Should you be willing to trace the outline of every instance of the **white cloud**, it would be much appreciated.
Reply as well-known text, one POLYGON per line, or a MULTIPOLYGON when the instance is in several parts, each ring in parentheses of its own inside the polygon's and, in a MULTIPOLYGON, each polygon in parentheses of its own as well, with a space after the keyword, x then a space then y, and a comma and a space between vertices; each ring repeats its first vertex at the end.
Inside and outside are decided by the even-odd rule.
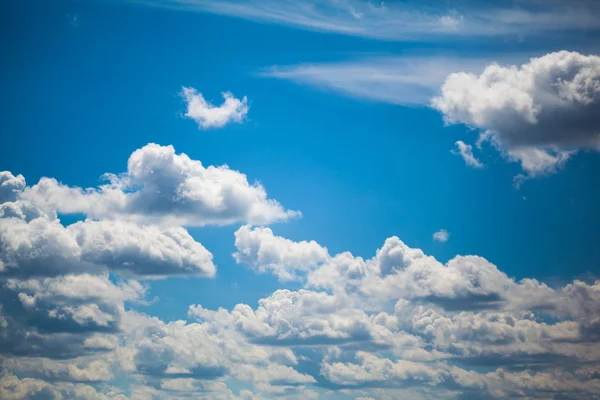
POLYGON ((433 234, 433 238, 435 241, 442 242, 446 242, 449 240, 450 234, 447 230, 443 229, 441 229, 433 234))
POLYGON ((212 262, 212 254, 192 238, 186 230, 180 227, 167 228, 163 229, 151 226, 143 227, 124 221, 84 221, 65 227, 55 220, 40 216, 28 222, 17 218, 0 218, 0 261, 2 266, 0 276, 50 276, 67 273, 99 272, 109 270, 142 277, 180 275, 214 276, 215 268, 212 262))
POLYGON ((306 64, 287 66, 273 66, 262 71, 261 76, 289 80, 302 84, 306 84, 331 90, 354 97, 395 104, 411 106, 418 106, 427 105, 447 76, 454 71, 458 70, 477 71, 486 65, 487 61, 483 59, 461 59, 454 57, 441 57, 430 58, 411 56, 402 57, 374 57, 342 62, 306 64))
POLYGON ((600 119, 597 109, 600 105, 600 56, 588 56, 573 52, 562 51, 535 58, 520 66, 489 65, 480 75, 462 72, 449 75, 442 87, 440 95, 432 100, 432 106, 442 112, 447 123, 462 123, 486 131, 486 137, 507 154, 508 158, 521 162, 524 171, 530 176, 552 173, 561 167, 577 148, 600 150, 600 119))
POLYGON ((261 393, 261 398, 330 398, 333 394, 393 398, 399 389, 410 398, 483 395, 493 398, 515 397, 521 392, 532 398, 571 394, 585 398, 597 388, 593 366, 599 365, 600 281, 592 285, 577 281, 556 289, 531 279, 516 282, 480 256, 457 256, 445 265, 393 237, 386 240, 374 257, 364 260, 347 252, 332 256, 316 242, 296 242, 274 235, 270 229, 244 227, 236 232, 240 256, 257 271, 278 274, 285 270, 297 277, 306 276, 304 288, 294 291, 282 289, 258 301, 256 308, 241 303, 230 309, 210 310, 198 305, 189 307, 189 317, 197 322, 179 321, 166 322, 125 309, 124 304, 139 301, 146 289, 134 280, 115 284, 107 276, 71 275, 41 279, 11 279, 6 281, 3 304, 21 304, 20 309, 3 310, 0 333, 11 347, 31 350, 27 353, 11 351, 7 371, 33 380, 14 382, 11 390, 56 390, 59 394, 71 382, 111 379, 116 371, 139 380, 130 388, 132 399, 209 398, 237 399, 228 385, 234 381, 261 393), (309 389, 318 382, 344 390, 314 392, 309 389), (461 366, 488 364, 491 372, 479 373, 461 366), (61 320, 60 332, 48 332, 48 321, 61 320), (28 342, 14 341, 12 332, 28 332, 28 342), (119 328, 111 332, 101 331, 107 323, 119 328), (25 381, 31 388, 17 389, 25 381), (66 383, 42 382, 40 378, 66 383), (55 360, 57 354, 69 360, 55 360), (104 351, 97 346, 105 341, 104 351))
POLYGON ((461 156, 464 161, 466 165, 476 168, 481 168, 484 166, 474 155, 472 146, 464 143, 464 142, 459 140, 455 144, 458 150, 452 152, 453 154, 461 156))
POLYGON ((139 276, 173 276, 177 275, 196 276, 215 276, 216 269, 212 261, 212 254, 199 243, 194 240, 184 228, 176 227, 162 229, 151 226, 142 227, 129 223, 117 221, 88 221, 75 223, 67 227, 68 232, 74 237, 81 249, 81 260, 99 265, 106 265, 112 270, 139 276))
POLYGON ((197 123, 200 129, 220 128, 231 122, 241 123, 247 115, 249 110, 248 102, 246 96, 241 100, 237 99, 229 91, 222 94, 224 101, 220 106, 215 106, 205 100, 202 94, 193 88, 185 87, 182 90, 182 95, 187 104, 187 110, 184 117, 192 119, 197 123))
POLYGON ((361 351, 357 351, 355 355, 357 363, 353 363, 333 362, 326 359, 322 364, 320 373, 330 381, 338 385, 351 386, 369 384, 377 384, 385 386, 396 386, 399 382, 412 381, 418 381, 426 385, 440 383, 444 378, 444 371, 439 368, 427 364, 401 360, 395 362, 385 358, 381 358, 369 353, 361 351))
POLYGON ((314 241, 306 241, 296 242, 274 235, 271 229, 262 227, 255 227, 243 226, 235 232, 235 244, 237 251, 233 255, 237 263, 246 264, 261 273, 270 272, 277 276, 282 281, 298 279, 297 273, 306 272, 329 258, 327 249, 319 245, 314 241))
POLYGON ((18 195, 25 187, 25 178, 21 175, 14 176, 11 172, 7 171, 0 171, 0 203, 11 202, 15 201, 17 199, 18 195))
POLYGON ((250 2, 234 0, 135 0, 135 3, 192 11, 222 14, 251 20, 292 26, 303 29, 386 40, 420 40, 446 36, 457 38, 478 36, 537 35, 550 32, 556 32, 599 29, 599 24, 597 20, 598 7, 591 1, 568 2, 544 2, 542 6, 534 0, 520 2, 518 7, 491 5, 470 1, 453 2, 451 6, 424 4, 420 2, 375 2, 363 0, 259 0, 250 2))
POLYGON ((118 175, 106 174, 108 183, 97 188, 84 189, 66 186, 51 178, 43 178, 35 185, 26 188, 19 198, 29 201, 48 212, 53 211, 66 214, 82 213, 93 219, 116 219, 150 223, 196 226, 229 224, 239 222, 254 224, 266 224, 299 216, 299 212, 285 210, 277 201, 268 198, 265 189, 260 183, 250 184, 245 175, 226 166, 203 166, 201 162, 190 158, 185 154, 176 154, 174 147, 149 144, 132 153, 128 161, 127 172, 118 175))

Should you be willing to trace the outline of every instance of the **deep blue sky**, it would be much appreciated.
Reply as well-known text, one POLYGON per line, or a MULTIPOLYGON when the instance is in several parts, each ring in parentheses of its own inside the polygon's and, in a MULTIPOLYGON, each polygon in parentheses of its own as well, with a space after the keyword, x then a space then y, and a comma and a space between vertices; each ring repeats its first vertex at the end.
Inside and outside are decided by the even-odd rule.
MULTIPOLYGON (((564 45, 559 39, 554 44, 518 43, 494 39, 484 47, 478 40, 432 44, 382 41, 307 31, 209 14, 180 12, 103 2, 26 0, 3 3, 0 15, 1 36, 0 115, 0 169, 23 174, 31 185, 43 176, 51 176, 69 185, 96 186, 103 172, 124 172, 129 153, 150 142, 170 145, 207 165, 226 164, 263 183, 269 195, 290 209, 302 211, 304 218, 271 227, 276 234, 295 240, 314 239, 334 253, 347 251, 370 258, 387 237, 394 235, 445 262, 456 254, 476 254, 488 259, 509 275, 558 282, 600 272, 600 186, 600 156, 586 152, 571 160, 559 174, 526 182, 519 191, 511 183, 520 168, 490 152, 481 157, 489 167, 479 170, 467 168, 460 158, 450 153, 456 139, 472 140, 476 135, 464 126, 445 127, 440 113, 427 107, 412 108, 347 97, 336 93, 260 76, 260 71, 269 66, 348 59, 360 54, 394 55, 423 51, 506 53, 564 45), (248 122, 212 131, 199 131, 194 122, 181 117, 185 106, 178 93, 183 85, 197 88, 206 98, 219 103, 221 91, 230 91, 238 97, 247 96, 251 104, 248 122), (448 243, 433 242, 432 233, 443 228, 452 233, 448 243), (78 15, 78 24, 71 24, 71 15, 78 15)), ((191 229, 191 233, 214 254, 219 273, 216 279, 165 280, 153 283, 151 294, 162 300, 151 306, 152 313, 166 319, 184 317, 189 304, 199 303, 209 308, 254 302, 282 286, 271 276, 255 274, 233 263, 233 233, 238 226, 191 229)))

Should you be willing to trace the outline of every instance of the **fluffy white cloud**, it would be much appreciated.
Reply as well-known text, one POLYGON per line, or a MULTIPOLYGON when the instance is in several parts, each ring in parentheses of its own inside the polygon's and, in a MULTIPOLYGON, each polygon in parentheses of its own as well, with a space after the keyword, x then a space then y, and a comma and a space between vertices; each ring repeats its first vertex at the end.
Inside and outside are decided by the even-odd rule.
POLYGON ((143 227, 126 221, 91 221, 79 222, 65 227, 57 220, 41 217, 28 221, 16 218, 0 218, 0 275, 11 276, 50 276, 65 273, 100 272, 106 269, 132 275, 158 277, 172 275, 187 275, 212 276, 216 273, 212 260, 212 254, 192 238, 184 228, 176 227, 163 229, 151 226, 143 227))
POLYGON ((489 65, 480 75, 463 72, 450 74, 441 88, 441 94, 432 100, 432 106, 442 112, 447 123, 463 123, 486 132, 496 145, 507 151, 510 158, 520 161, 525 171, 532 176, 552 172, 561 166, 571 154, 569 150, 584 148, 600 150, 600 117, 597 110, 600 105, 600 57, 573 52, 562 51, 531 59, 528 63, 518 66, 503 66, 496 64, 489 65))
POLYGON ((334 362, 325 359, 321 367, 321 374, 325 376, 328 380, 336 384, 347 386, 351 386, 369 384, 377 384, 385 386, 394 386, 403 381, 419 381, 423 384, 427 385, 439 383, 444 379, 443 372, 440 368, 422 363, 418 363, 402 360, 394 362, 385 358, 380 358, 372 354, 358 350, 355 355, 356 361, 352 363, 334 362))
POLYGON ((306 241, 296 242, 274 235, 271 229, 262 227, 255 227, 243 226, 235 232, 235 244, 237 251, 233 255, 237 263, 243 263, 261 273, 270 272, 283 281, 297 278, 297 273, 306 272, 330 258, 327 249, 321 246, 314 241, 306 241))
POLYGON ((235 98, 232 93, 228 92, 223 93, 224 102, 219 106, 215 106, 205 100, 202 94, 195 89, 188 87, 184 87, 181 93, 187 104, 187 110, 184 117, 192 119, 196 122, 201 129, 216 128, 220 128, 231 122, 241 123, 247 115, 249 108, 247 98, 244 96, 242 100, 235 98))
POLYGON ((443 229, 441 229, 433 234, 433 238, 435 241, 442 242, 446 242, 449 240, 450 234, 447 230, 443 229))
POLYGON ((235 232, 235 260, 260 273, 270 273, 282 280, 296 280, 294 290, 281 289, 259 300, 257 305, 239 304, 230 309, 211 310, 197 304, 188 308, 188 320, 164 321, 138 312, 153 278, 215 275, 211 254, 178 224, 266 223, 294 215, 269 198, 260 185, 249 185, 244 175, 225 167, 205 167, 168 147, 149 145, 131 155, 126 173, 109 176, 109 184, 96 189, 70 188, 47 178, 29 189, 22 178, 4 173, 3 202, 0 206, 0 397, 10 399, 72 399, 125 400, 127 392, 132 400, 180 399, 357 398, 393 399, 464 398, 592 398, 600 387, 600 280, 592 284, 576 280, 561 287, 551 287, 534 279, 514 280, 480 256, 456 256, 445 264, 392 236, 369 259, 346 252, 331 256, 325 247, 313 241, 294 241, 275 235, 270 228, 244 225, 235 232), (64 213, 84 213, 89 219, 63 227, 59 218, 64 213), (486 373, 471 367, 484 365, 486 373))
POLYGON ((110 364, 104 360, 98 359, 92 360, 88 360, 84 358, 65 360, 55 360, 44 358, 28 358, 18 357, 4 360, 4 367, 15 373, 35 378, 53 381, 80 382, 93 382, 108 381, 112 379, 113 375, 110 364))
POLYGON ((112 270, 139 276, 166 276, 181 275, 214 276, 216 269, 212 262, 212 254, 199 243, 194 240, 184 228, 176 227, 162 229, 151 226, 142 227, 134 224, 117 221, 84 221, 68 226, 67 230, 76 240, 81 250, 81 260, 99 265, 105 265, 112 270))
POLYGON ((0 352, 20 356, 42 357, 58 359, 106 352, 114 349, 117 342, 116 336, 123 328, 123 320, 126 314, 125 303, 140 301, 146 289, 136 281, 113 283, 107 275, 102 276, 82 274, 29 280, 11 279, 5 281, 0 291, 0 300, 6 305, 3 309, 4 322, 0 328, 0 335, 3 339, 0 352))
POLYGON ((121 352, 121 361, 124 369, 146 376, 150 379, 195 379, 216 380, 227 375, 240 380, 256 384, 295 385, 315 382, 313 377, 296 371, 292 366, 298 362, 292 350, 281 348, 270 348, 250 343, 247 338, 236 330, 231 317, 225 310, 211 311, 192 306, 189 313, 199 319, 200 323, 188 323, 184 321, 165 323, 156 319, 143 318, 142 327, 136 327, 126 340, 127 344, 121 352))
POLYGON ((66 186, 51 178, 42 178, 37 184, 25 189, 19 198, 29 201, 48 212, 53 210, 65 214, 82 213, 94 219, 116 219, 179 225, 202 226, 212 224, 221 225, 239 222, 255 224, 266 224, 298 216, 299 212, 287 211, 276 201, 268 198, 264 187, 258 183, 250 185, 245 175, 226 166, 216 167, 212 166, 204 167, 200 161, 190 159, 186 154, 176 154, 174 147, 149 144, 132 153, 128 161, 127 172, 118 175, 106 174, 109 183, 96 189, 84 189, 66 186))
POLYGON ((11 202, 17 199, 18 195, 25 187, 25 178, 21 175, 14 176, 11 172, 7 171, 0 171, 0 203, 11 202))

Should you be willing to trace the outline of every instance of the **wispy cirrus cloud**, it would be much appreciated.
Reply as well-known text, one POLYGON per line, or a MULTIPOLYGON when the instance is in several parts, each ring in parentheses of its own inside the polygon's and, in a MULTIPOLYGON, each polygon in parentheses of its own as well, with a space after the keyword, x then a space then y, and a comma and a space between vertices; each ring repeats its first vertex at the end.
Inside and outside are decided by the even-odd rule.
POLYGON ((452 154, 458 155, 464 160, 465 164, 474 168, 481 168, 485 165, 479 161, 473 154, 473 147, 459 140, 455 143, 456 147, 456 150, 452 150, 452 154))
POLYGON ((440 1, 381 2, 357 0, 171 0, 128 0, 132 3, 189 11, 204 12, 232 16, 255 21, 279 24, 310 30, 327 32, 385 40, 419 40, 429 37, 491 36, 535 34, 554 32, 600 29, 600 19, 596 18, 599 8, 594 2, 583 0, 568 2, 555 1, 541 2, 534 0, 524 0, 514 4, 499 5, 469 0, 456 1, 451 4, 440 1))
POLYGON ((329 63, 319 63, 284 66, 272 66, 261 71, 261 76, 287 80, 302 84, 306 84, 338 92, 354 97, 395 104, 412 106, 427 105, 432 97, 438 92, 439 88, 449 74, 457 70, 478 71, 491 61, 483 59, 467 59, 450 56, 426 57, 409 56, 403 57, 385 56, 387 57, 366 57, 362 59, 329 63))

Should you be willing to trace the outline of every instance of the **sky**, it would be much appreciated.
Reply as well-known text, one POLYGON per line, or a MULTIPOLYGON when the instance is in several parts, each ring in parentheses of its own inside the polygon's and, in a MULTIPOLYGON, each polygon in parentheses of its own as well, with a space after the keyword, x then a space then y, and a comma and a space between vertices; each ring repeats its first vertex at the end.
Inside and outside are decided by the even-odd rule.
POLYGON ((600 185, 600 4, 591 0, 398 1, 328 0, 7 0, 0 5, 0 133, 0 399, 502 399, 595 399, 600 391, 600 185))

